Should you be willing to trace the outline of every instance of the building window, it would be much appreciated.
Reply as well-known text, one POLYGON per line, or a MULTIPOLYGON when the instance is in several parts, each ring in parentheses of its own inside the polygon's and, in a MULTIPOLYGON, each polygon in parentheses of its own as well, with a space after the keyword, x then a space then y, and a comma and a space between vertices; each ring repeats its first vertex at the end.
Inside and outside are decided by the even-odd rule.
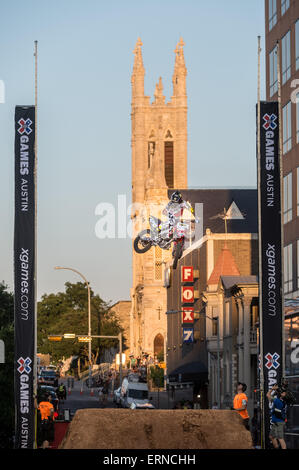
POLYGON ((218 318, 217 320, 218 314, 217 310, 214 306, 212 309, 212 336, 217 336, 218 332, 218 318))
POLYGON ((174 153, 173 142, 171 141, 165 141, 164 146, 164 159, 165 179, 166 183, 169 188, 173 188, 174 186, 174 153))
POLYGON ((229 321, 230 323, 230 307, 229 302, 226 302, 225 307, 225 335, 228 336, 229 336, 230 332, 229 321))
POLYGON ((295 44, 296 62, 296 70, 298 70, 299 68, 299 20, 297 20, 295 27, 295 44))
POLYGON ((159 332, 154 339, 154 356, 157 356, 157 358, 159 361, 163 361, 164 359, 164 337, 159 332))
POLYGON ((269 32, 274 27, 277 21, 277 4, 276 0, 270 0, 268 1, 269 9, 269 32))
POLYGON ((287 293, 292 292, 293 288, 293 279, 292 258, 292 244, 289 245, 285 247, 284 248, 284 292, 287 293))
POLYGON ((291 66, 290 45, 290 31, 288 31, 288 33, 283 37, 281 42, 282 52, 282 82, 283 84, 290 78, 291 74, 291 66))
POLYGON ((275 46, 273 50, 270 52, 269 57, 269 64, 270 84, 269 82, 270 88, 270 97, 271 97, 276 93, 278 89, 277 74, 277 46, 275 46))
POLYGON ((281 15, 284 15, 288 8, 289 8, 290 4, 290 0, 281 0, 281 15))
POLYGON ((292 220, 292 173, 289 173, 288 175, 284 177, 283 181, 284 199, 284 223, 286 223, 292 220))
POLYGON ((292 143, 291 116, 291 102, 288 102, 283 108, 283 152, 284 154, 288 152, 291 148, 292 147, 292 143))

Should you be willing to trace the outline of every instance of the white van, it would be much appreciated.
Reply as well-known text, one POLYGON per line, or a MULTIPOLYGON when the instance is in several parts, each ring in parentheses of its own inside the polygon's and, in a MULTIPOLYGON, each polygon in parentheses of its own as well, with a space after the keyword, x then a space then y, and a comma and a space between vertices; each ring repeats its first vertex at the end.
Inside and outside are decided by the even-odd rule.
POLYGON ((143 382, 139 382, 137 377, 133 380, 129 378, 125 377, 122 383, 120 397, 120 402, 121 406, 125 408, 144 409, 154 409, 154 407, 149 401, 148 395, 149 395, 147 383, 143 382))

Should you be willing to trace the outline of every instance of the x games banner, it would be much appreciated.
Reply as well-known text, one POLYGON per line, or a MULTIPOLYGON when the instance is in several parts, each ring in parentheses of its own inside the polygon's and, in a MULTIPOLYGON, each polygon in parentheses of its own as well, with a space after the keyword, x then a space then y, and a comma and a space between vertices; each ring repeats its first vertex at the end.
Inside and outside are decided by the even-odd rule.
POLYGON ((34 150, 35 142, 35 110, 34 106, 23 107, 18 105, 15 110, 15 217, 14 240, 14 280, 15 324, 15 399, 16 427, 15 448, 33 448, 34 440, 34 416, 33 383, 35 344, 35 291, 34 280, 35 258, 35 193, 34 174, 35 154, 34 150))
POLYGON ((259 281, 262 311, 260 313, 262 350, 261 365, 264 377, 264 435, 267 442, 270 426, 270 410, 271 406, 266 396, 269 389, 281 380, 282 376, 282 296, 281 229, 281 199, 280 176, 279 135, 278 102, 261 102, 260 109, 260 159, 258 171, 260 176, 259 193, 259 208, 260 218, 259 222, 260 246, 261 279, 259 281))

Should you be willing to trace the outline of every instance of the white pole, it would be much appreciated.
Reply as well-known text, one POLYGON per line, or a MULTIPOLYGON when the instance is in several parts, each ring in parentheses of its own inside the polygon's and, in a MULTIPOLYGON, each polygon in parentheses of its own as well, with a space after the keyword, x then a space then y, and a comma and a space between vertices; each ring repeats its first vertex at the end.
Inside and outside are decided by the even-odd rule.
POLYGON ((279 125, 279 152, 280 174, 280 182, 281 204, 281 279, 282 287, 281 291, 282 313, 282 326, 281 324, 282 332, 282 378, 285 374, 285 346, 284 323, 284 222, 283 218, 284 204, 283 177, 283 168, 282 155, 283 151, 282 134, 282 114, 281 91, 281 80, 280 57, 280 44, 277 40, 277 71, 278 93, 278 103, 279 125))

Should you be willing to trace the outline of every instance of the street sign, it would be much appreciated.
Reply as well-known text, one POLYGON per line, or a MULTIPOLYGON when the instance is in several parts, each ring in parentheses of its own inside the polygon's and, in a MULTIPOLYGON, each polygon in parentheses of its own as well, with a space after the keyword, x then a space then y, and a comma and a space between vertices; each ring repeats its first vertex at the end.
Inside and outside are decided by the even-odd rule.
POLYGON ((49 341, 52 341, 57 342, 62 341, 63 336, 61 335, 49 335, 48 338, 49 341))
POLYGON ((91 340, 92 338, 88 336, 78 336, 78 341, 81 342, 91 342, 91 340))
POLYGON ((183 342, 186 343, 193 343, 194 339, 194 332, 193 328, 188 328, 184 327, 183 330, 183 342))
POLYGON ((194 321, 194 309, 191 307, 184 307, 182 313, 182 323, 193 323, 194 321))
POLYGON ((193 266, 182 266, 181 269, 181 278, 182 282, 192 282, 194 281, 193 266))
POLYGON ((182 302, 183 303, 194 303, 194 287, 192 286, 182 286, 181 294, 182 302))
POLYGON ((68 333, 70 334, 65 334, 63 335, 64 339, 74 339, 76 338, 76 334, 74 334, 68 333))

